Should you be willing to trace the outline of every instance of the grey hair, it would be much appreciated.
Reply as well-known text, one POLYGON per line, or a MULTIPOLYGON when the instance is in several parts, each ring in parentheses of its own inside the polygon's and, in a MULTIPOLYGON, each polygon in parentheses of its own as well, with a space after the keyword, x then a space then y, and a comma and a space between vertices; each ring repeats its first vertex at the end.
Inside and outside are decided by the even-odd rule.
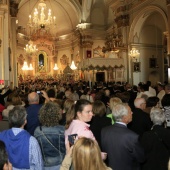
POLYGON ((165 121, 165 115, 163 111, 164 110, 159 109, 161 108, 154 107, 151 109, 150 116, 151 120, 153 123, 154 124, 160 124, 160 125, 164 123, 165 121))
POLYGON ((16 106, 11 110, 9 112, 9 123, 12 127, 16 127, 19 128, 23 125, 24 125, 27 115, 26 109, 22 106, 18 106, 20 105, 16 106))
POLYGON ((126 103, 122 103, 115 105, 112 109, 112 113, 116 121, 121 122, 123 117, 124 116, 128 115, 128 104, 126 103))

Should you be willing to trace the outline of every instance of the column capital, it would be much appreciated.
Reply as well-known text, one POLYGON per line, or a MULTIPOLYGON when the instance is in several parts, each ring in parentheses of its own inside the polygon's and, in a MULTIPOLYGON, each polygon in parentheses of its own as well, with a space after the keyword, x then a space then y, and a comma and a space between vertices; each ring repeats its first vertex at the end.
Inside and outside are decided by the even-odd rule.
POLYGON ((10 13, 11 17, 17 17, 18 9, 18 3, 14 2, 16 1, 11 1, 10 4, 10 13))

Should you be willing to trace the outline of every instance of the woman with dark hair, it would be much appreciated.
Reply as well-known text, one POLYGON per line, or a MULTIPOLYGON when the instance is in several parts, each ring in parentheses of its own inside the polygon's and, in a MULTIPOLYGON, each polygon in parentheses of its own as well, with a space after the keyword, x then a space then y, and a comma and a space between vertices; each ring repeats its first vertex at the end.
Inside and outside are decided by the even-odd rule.
MULTIPOLYGON (((93 116, 92 106, 91 102, 85 99, 81 99, 77 101, 68 112, 66 116, 66 124, 65 139, 65 143, 67 146, 68 140, 68 135, 77 134, 77 137, 86 137, 95 140, 95 138, 92 132, 89 127, 90 127, 90 125, 86 123, 90 122, 93 116)), ((106 156, 103 152, 102 154, 102 158, 105 159, 106 159, 106 156)))
POLYGON ((65 139, 65 143, 69 142, 68 141, 68 135, 75 134, 76 134, 80 137, 82 137, 82 136, 90 138, 95 139, 95 138, 93 134, 89 128, 90 125, 86 123, 91 121, 93 115, 92 106, 91 102, 85 99, 81 99, 77 101, 75 105, 74 104, 68 112, 67 111, 66 120, 66 124, 65 139))
POLYGON ((90 128, 94 135, 100 147, 101 147, 101 133, 102 127, 103 129, 106 125, 107 126, 111 125, 111 119, 107 117, 106 116, 106 107, 104 103, 102 101, 98 100, 96 101, 94 101, 93 105, 92 103, 93 109, 93 111, 94 115, 91 122, 90 123, 90 128))
POLYGON ((44 164, 44 170, 59 170, 61 163, 65 155, 65 139, 64 134, 65 130, 64 126, 59 125, 59 122, 61 118, 61 111, 62 111, 60 107, 57 103, 53 102, 48 102, 42 106, 39 112, 39 120, 41 124, 41 126, 38 126, 35 131, 34 134, 34 135, 38 141, 42 152, 44 164))

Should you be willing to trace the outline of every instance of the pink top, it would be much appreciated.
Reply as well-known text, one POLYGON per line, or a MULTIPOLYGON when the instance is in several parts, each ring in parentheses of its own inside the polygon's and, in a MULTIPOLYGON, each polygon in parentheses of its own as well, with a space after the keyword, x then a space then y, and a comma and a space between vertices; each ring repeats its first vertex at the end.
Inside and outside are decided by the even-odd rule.
POLYGON ((68 141, 68 135, 75 134, 77 134, 79 138, 80 137, 85 137, 90 138, 94 140, 95 140, 95 138, 92 132, 89 128, 90 125, 84 122, 77 119, 75 120, 73 120, 70 125, 68 129, 66 130, 65 131, 65 143, 69 142, 68 141))

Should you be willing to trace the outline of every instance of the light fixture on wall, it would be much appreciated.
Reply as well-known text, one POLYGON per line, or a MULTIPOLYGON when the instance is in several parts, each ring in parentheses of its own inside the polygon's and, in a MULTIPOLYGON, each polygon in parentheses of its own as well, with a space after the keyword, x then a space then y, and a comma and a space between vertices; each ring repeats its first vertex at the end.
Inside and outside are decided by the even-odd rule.
POLYGON ((72 70, 76 70, 77 68, 75 65, 74 61, 73 60, 70 67, 72 70))
POLYGON ((32 41, 29 41, 27 45, 26 43, 26 47, 24 49, 26 53, 26 54, 30 54, 31 55, 38 51, 38 48, 37 50, 36 45, 34 45, 32 41))
POLYGON ((46 7, 47 6, 45 2, 43 1, 45 0, 40 0, 38 6, 39 7, 34 9, 34 13, 33 16, 29 15, 29 21, 28 25, 31 27, 38 28, 43 28, 47 27, 50 28, 51 26, 55 26, 56 18, 57 17, 53 16, 52 15, 51 9, 48 10, 48 14, 46 17, 45 13, 46 7))
POLYGON ((129 53, 130 58, 131 56, 137 63, 137 58, 138 58, 140 54, 138 50, 136 48, 132 48, 129 53))
POLYGON ((23 71, 28 70, 33 70, 33 67, 31 63, 29 67, 26 61, 25 61, 22 68, 23 71))
POLYGON ((59 69, 56 63, 55 64, 53 69, 55 70, 58 70, 59 69))

